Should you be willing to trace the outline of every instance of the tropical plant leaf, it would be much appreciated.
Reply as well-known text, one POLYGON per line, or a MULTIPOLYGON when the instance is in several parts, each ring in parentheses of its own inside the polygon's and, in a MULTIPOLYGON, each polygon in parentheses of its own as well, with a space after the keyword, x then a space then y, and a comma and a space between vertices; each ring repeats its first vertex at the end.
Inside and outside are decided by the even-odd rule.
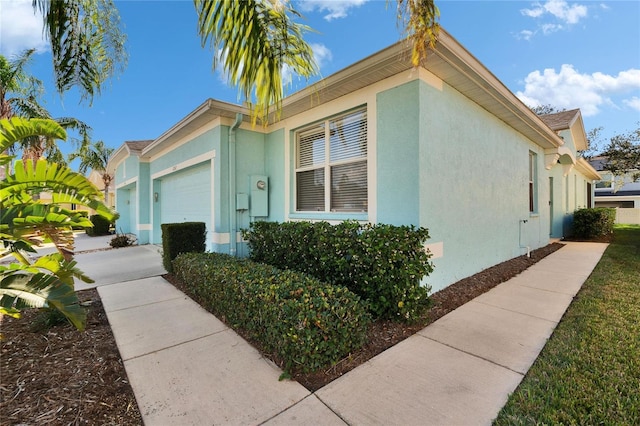
POLYGON ((0 283, 0 307, 6 310, 18 310, 28 307, 44 308, 48 307, 57 309, 79 330, 84 330, 86 319, 86 312, 79 304, 78 298, 73 286, 63 282, 57 276, 44 273, 28 274, 17 272, 9 274, 3 274, 0 283))
POLYGON ((32 266, 38 268, 47 270, 58 277, 62 281, 73 286, 73 277, 77 278, 87 283, 92 283, 96 282, 84 274, 80 269, 76 267, 77 263, 76 261, 70 261, 66 259, 58 253, 51 253, 53 254, 46 255, 38 259, 32 266))
MULTIPOLYGON (((19 319, 21 316, 20 310, 13 308, 5 308, 1 306, 0 307, 0 314, 10 316, 14 318, 19 319)), ((0 333, 0 340, 2 336, 0 333)))
POLYGON ((14 174, 9 176, 0 183, 0 207, 8 208, 12 206, 21 206, 31 204, 35 201, 31 195, 46 191, 51 192, 52 204, 75 204, 85 206, 93 209, 99 214, 112 221, 114 214, 102 201, 102 192, 85 177, 64 166, 50 163, 42 159, 37 161, 35 168, 32 161, 17 161, 14 166, 14 174))
POLYGON ((28 119, 20 117, 13 117, 13 118, 0 120, 0 152, 4 152, 8 149, 15 143, 26 138, 37 136, 45 136, 60 139, 66 139, 66 132, 59 124, 54 121, 46 119, 28 119))

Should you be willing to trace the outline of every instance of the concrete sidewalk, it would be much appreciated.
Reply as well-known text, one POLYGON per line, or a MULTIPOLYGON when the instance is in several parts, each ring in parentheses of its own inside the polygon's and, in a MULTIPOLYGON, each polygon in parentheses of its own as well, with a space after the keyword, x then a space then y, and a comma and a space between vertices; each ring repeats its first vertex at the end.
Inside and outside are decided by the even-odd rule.
MULTIPOLYGON (((544 259, 521 274, 457 309, 424 329, 314 393, 291 381, 277 381, 281 371, 225 325, 159 276, 99 286, 99 292, 139 406, 146 425, 255 424, 283 425, 288 424, 490 424, 536 358, 574 297, 601 257, 607 244, 587 243, 568 243, 565 247, 544 259)), ((119 267, 140 265, 133 253, 118 260, 119 267)))

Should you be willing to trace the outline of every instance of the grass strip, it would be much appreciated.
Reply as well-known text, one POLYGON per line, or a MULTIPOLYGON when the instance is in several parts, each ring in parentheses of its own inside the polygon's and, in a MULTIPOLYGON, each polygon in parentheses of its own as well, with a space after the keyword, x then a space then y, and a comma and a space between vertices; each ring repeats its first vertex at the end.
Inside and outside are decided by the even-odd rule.
POLYGON ((615 227, 613 241, 569 308, 535 363, 494 421, 495 425, 569 424, 581 425, 586 424, 640 424, 640 226, 630 225, 615 227))

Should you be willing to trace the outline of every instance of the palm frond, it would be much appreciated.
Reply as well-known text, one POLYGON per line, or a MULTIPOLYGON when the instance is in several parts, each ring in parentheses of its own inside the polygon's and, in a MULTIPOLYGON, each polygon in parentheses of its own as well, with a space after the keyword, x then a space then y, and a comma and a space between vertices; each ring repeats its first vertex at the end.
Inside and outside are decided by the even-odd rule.
POLYGON ((250 0, 243 1, 225 0, 210 1, 206 0, 193 0, 198 16, 198 30, 203 46, 209 43, 214 51, 214 67, 221 65, 231 83, 237 86, 248 103, 255 101, 252 110, 252 120, 254 124, 258 119, 266 124, 272 104, 280 112, 283 95, 282 70, 285 65, 290 66, 294 72, 303 77, 308 77, 318 72, 314 61, 312 49, 303 39, 303 33, 310 28, 293 21, 291 17, 299 17, 298 13, 291 7, 289 2, 250 0))
POLYGON ((91 101, 95 95, 100 93, 103 83, 123 69, 127 61, 127 56, 125 48, 126 36, 122 33, 119 14, 113 0, 96 0, 92 1, 74 0, 59 1, 53 0, 33 0, 33 7, 41 11, 44 19, 44 31, 51 44, 55 77, 57 90, 62 93, 76 86, 80 91, 81 98, 91 101))
POLYGON ((407 38, 413 45, 412 54, 412 61, 414 66, 420 65, 426 60, 429 49, 434 49, 436 44, 440 28, 439 19, 440 14, 438 8, 435 4, 434 0, 397 0, 398 22, 406 30, 407 38))

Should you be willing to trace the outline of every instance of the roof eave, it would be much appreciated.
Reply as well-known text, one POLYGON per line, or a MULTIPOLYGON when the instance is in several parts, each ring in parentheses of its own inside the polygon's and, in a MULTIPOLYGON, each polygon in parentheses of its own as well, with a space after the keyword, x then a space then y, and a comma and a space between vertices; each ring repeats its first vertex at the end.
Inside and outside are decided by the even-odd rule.
POLYGON ((155 154, 182 137, 201 127, 209 122, 214 118, 223 117, 234 119, 236 114, 240 113, 244 115, 245 121, 249 120, 250 111, 245 107, 238 105, 216 100, 209 98, 168 130, 158 137, 150 144, 142 150, 141 157, 147 158, 155 154))
MULTIPOLYGON (((429 53, 424 68, 475 102, 510 126, 524 134, 543 148, 554 148, 563 144, 562 139, 552 130, 479 61, 448 33, 441 28, 437 48, 429 53)), ((411 62, 411 46, 406 41, 401 41, 342 70, 284 99, 280 119, 286 118, 402 72, 414 68, 411 62)))
POLYGON ((575 165, 576 169, 588 178, 592 180, 601 180, 602 178, 600 174, 592 167, 588 161, 581 157, 577 161, 575 165))
POLYGON ((123 143, 111 156, 108 161, 106 168, 106 172, 113 175, 118 165, 123 161, 130 155, 130 151, 126 143, 123 143))

